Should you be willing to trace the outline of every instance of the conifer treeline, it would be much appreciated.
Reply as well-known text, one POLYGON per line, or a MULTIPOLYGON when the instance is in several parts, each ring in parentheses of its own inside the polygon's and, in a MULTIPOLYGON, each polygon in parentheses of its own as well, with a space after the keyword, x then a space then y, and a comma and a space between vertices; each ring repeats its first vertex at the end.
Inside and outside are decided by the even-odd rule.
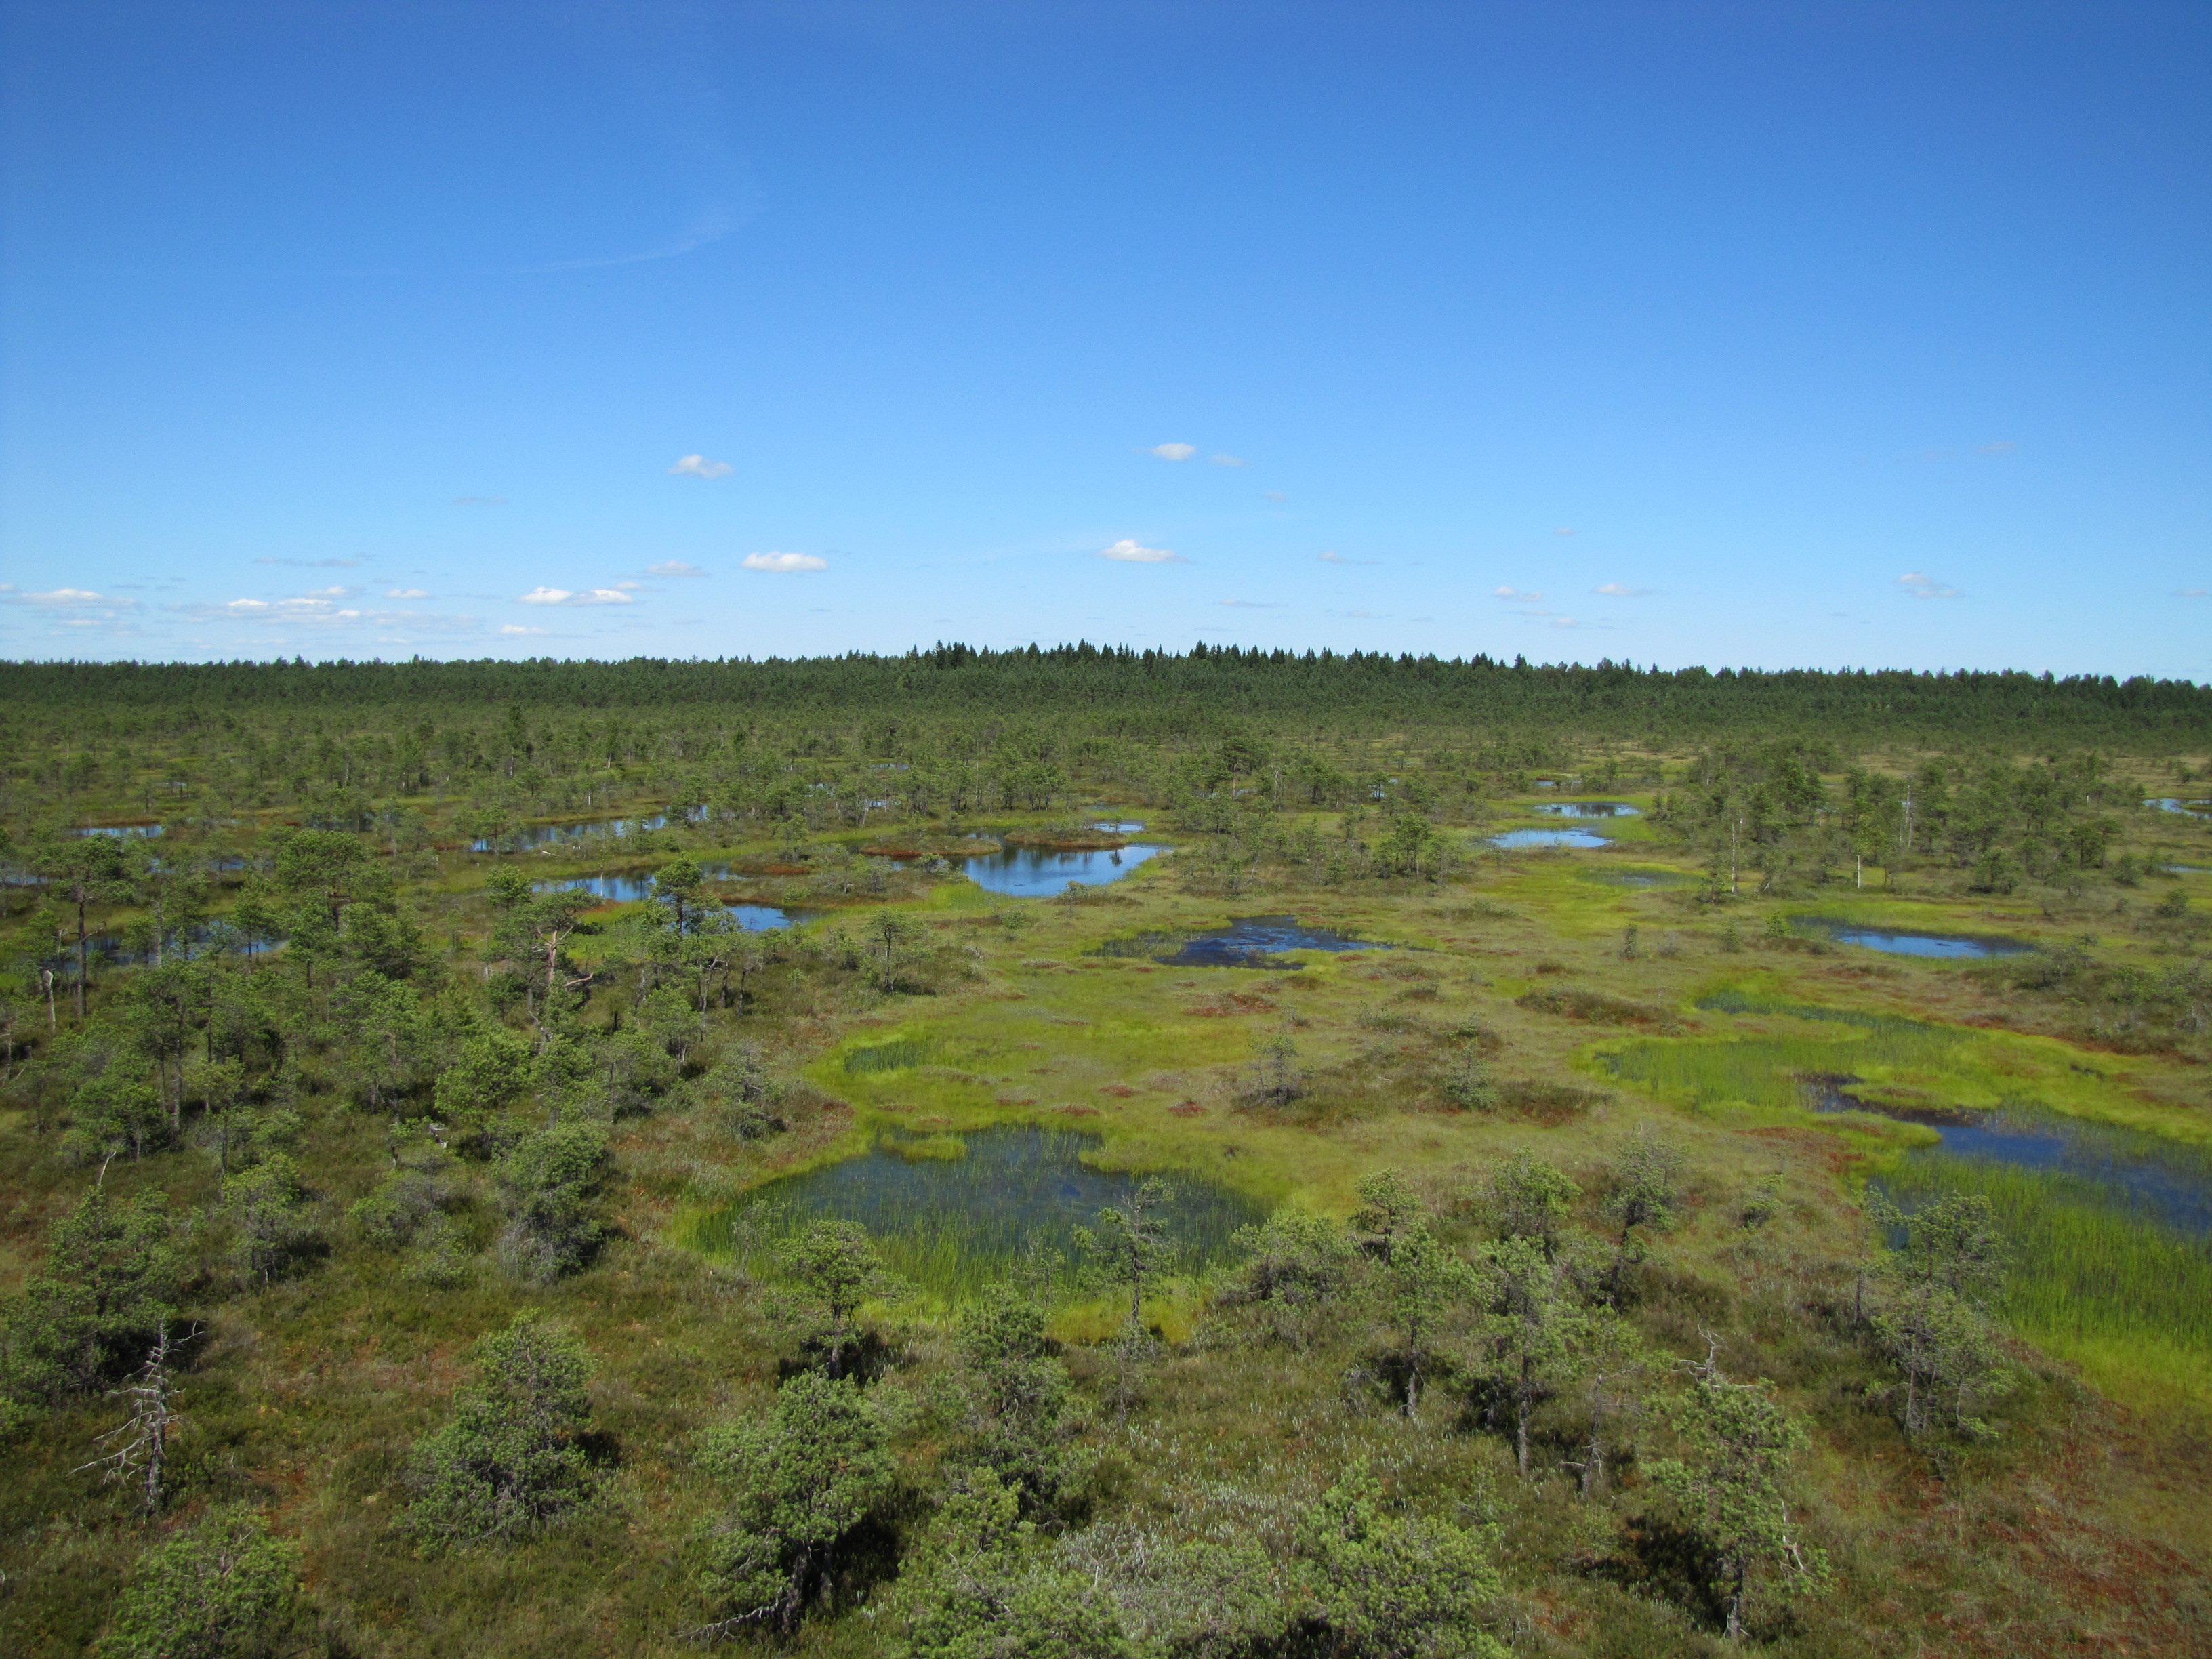
POLYGON ((2132 747, 2193 746, 2212 734, 2212 687, 2185 680, 2002 672, 1657 670, 1602 660, 1593 665, 1379 653, 1297 652, 1197 645, 1187 653, 1080 644, 997 651, 949 643, 890 656, 857 653, 808 659, 409 661, 178 664, 0 663, 0 702, 21 710, 136 706, 188 724, 200 709, 280 713, 430 706, 447 717, 506 704, 575 709, 712 708, 787 720, 894 709, 960 714, 1053 709, 1089 717, 1100 730, 1132 737, 1189 732, 1192 722, 1319 716, 1391 725, 1539 725, 1587 735, 1678 738, 1814 728, 1847 739, 2098 743, 2132 747))

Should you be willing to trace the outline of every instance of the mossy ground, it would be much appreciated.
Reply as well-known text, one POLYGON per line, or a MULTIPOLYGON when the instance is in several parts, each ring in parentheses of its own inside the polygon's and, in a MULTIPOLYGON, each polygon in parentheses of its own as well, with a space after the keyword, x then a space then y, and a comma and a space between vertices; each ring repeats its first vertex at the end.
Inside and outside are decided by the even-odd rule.
MULTIPOLYGON (((1080 902, 1005 902, 963 882, 908 883, 889 899, 975 965, 929 995, 827 993, 786 975, 745 1020, 826 1102, 782 1137, 743 1144, 681 1114, 623 1125, 614 1244, 588 1273, 542 1293, 495 1278, 442 1293, 402 1283, 334 1221, 332 1254, 307 1275, 221 1304, 190 1376, 177 1484, 186 1502, 254 1492, 306 1547, 309 1587, 347 1650, 382 1655, 677 1654, 706 1609, 686 1576, 684 1540, 714 1502, 690 1455, 702 1428, 767 1399, 782 1349, 746 1279, 694 1240, 698 1216, 764 1181, 848 1155, 888 1133, 927 1139, 1011 1122, 1096 1133, 1104 1168, 1198 1174, 1260 1201, 1347 1214, 1362 1175, 1395 1166, 1448 1208, 1508 1152, 1534 1151, 1583 1184, 1581 1224, 1595 1231, 1605 1166, 1637 1129, 1652 1124, 1686 1149, 1694 1176, 1686 1222, 1662 1241, 1640 1321, 1652 1340, 1687 1354, 1712 1329, 1819 1424, 1809 1520, 1836 1556, 1838 1591, 1768 1634, 1790 1655, 2187 1653, 2207 1630, 2212 1382, 2203 1351, 2151 1330, 2029 1331, 2028 1384, 2000 1409, 2001 1437, 1938 1474, 1896 1433, 1876 1364, 1811 1310, 1841 1295, 1856 1242, 1855 1185, 1927 1138, 1909 1124, 1812 1112, 1786 1081, 1793 1071, 1849 1069, 1876 1086, 1968 1106, 2019 1099, 2197 1145, 2212 1144, 2202 1069, 2177 1057, 2094 1052, 2033 1029, 1956 963, 1762 945, 1768 915, 1814 912, 1885 925, 2063 939, 2080 926, 2031 902, 1863 893, 1701 909, 1686 887, 1632 889, 1589 879, 1592 869, 1676 869, 1642 820, 1618 821, 1613 850, 1478 858, 1447 883, 1194 892, 1166 860, 1080 902), (592 1519, 524 1550, 423 1559, 393 1528, 407 1448, 445 1415, 470 1341, 526 1305, 571 1324, 594 1351, 608 1496, 592 1519), (1186 969, 1093 953, 1109 939, 1282 912, 1402 949, 1297 955, 1297 969, 1186 969), (1501 1085, 1578 1085, 1561 1109, 1455 1110, 1437 1085, 1447 1056, 1478 1042, 1501 1085), (1259 1043, 1286 1036, 1306 1076, 1298 1100, 1254 1105, 1240 1085, 1259 1043), (1599 1025, 1519 1000, 1537 988, 1583 988, 1650 1015, 1650 1027, 1599 1025), (926 1064, 848 1070, 855 1049, 912 1042, 926 1064), (1747 1228, 1742 1201, 1760 1188, 1777 1195, 1771 1219, 1747 1228), (1884 1017, 1884 1030, 1804 1017, 1805 1007, 1884 1017)), ((1293 1504, 1354 1455, 1368 1455, 1403 1495, 1493 1515, 1502 1525, 1515 1647, 1528 1654, 1703 1655, 1723 1649, 1643 1560, 1621 1555, 1556 1474, 1520 1491, 1499 1446, 1443 1402, 1407 1425, 1342 1381, 1361 1354, 1351 1331, 1300 1352, 1267 1342, 1188 1289, 1167 1307, 1171 1349, 1124 1430, 1100 1430, 1099 1512, 1241 1524, 1237 1504, 1293 1504)), ((12 1453, 0 1520, 8 1561, 0 1647, 28 1655, 82 1651, 144 1533, 76 1467, 114 1412, 94 1401, 62 1411, 12 1453)), ((0 1269, 12 1282, 79 1180, 44 1155, 21 1114, 0 1122, 12 1184, 0 1269)), ((385 1167, 384 1125, 311 1093, 320 1201, 334 1218, 385 1167)), ((441 926, 477 932, 483 860, 452 854, 419 884, 441 926)), ((110 1173, 120 1188, 157 1182, 187 1205, 213 1197, 205 1162, 182 1154, 110 1173)), ((1074 1304, 1059 1321, 1079 1376, 1095 1379, 1108 1310, 1074 1304)), ((750 897, 865 915, 882 905, 770 877, 744 884, 750 897)), ((809 1627, 801 1651, 875 1653, 880 1636, 861 1616, 809 1627)), ((944 1308, 924 1302, 898 1315, 917 1372, 942 1348, 944 1308)), ((550 876, 583 870, 576 859, 520 855, 550 876)))

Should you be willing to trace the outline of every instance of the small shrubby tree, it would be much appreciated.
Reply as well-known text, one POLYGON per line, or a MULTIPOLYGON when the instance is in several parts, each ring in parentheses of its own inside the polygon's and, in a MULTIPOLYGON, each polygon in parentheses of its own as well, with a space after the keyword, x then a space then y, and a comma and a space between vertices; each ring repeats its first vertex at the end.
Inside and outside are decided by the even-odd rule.
POLYGON ((1068 1372, 1046 1334, 1045 1309, 1014 1285, 1000 1283, 988 1288, 964 1310, 955 1340, 960 1366, 951 1385, 969 1461, 988 1470, 1031 1509, 1051 1504, 1083 1468, 1069 1440, 1081 1421, 1068 1372))
POLYGON ((311 1223, 309 1202, 294 1160, 288 1154, 274 1153, 249 1168, 226 1177, 222 1182, 223 1206, 234 1231, 234 1259, 242 1275, 267 1285, 318 1241, 311 1223))
POLYGON ((409 1476, 415 1495, 408 1522, 417 1537, 431 1547, 516 1542, 563 1522, 592 1498, 595 1480, 581 1439, 590 1426, 589 1355, 575 1340, 526 1312, 478 1344, 479 1379, 456 1395, 454 1418, 416 1446, 409 1476))
POLYGON ((1247 1253, 1237 1297, 1264 1306, 1275 1339, 1304 1346, 1327 1310, 1340 1303, 1349 1291, 1358 1258, 1358 1249, 1342 1225, 1327 1218, 1284 1207, 1274 1212, 1266 1223, 1243 1227, 1232 1237, 1231 1247, 1247 1253))
POLYGON ((824 1374, 834 1380, 847 1376, 874 1334, 860 1320, 861 1309, 871 1301, 900 1299, 908 1287, 886 1270, 865 1226, 855 1222, 817 1219, 776 1247, 776 1260, 790 1286, 781 1309, 787 1322, 797 1327, 802 1346, 818 1356, 824 1374))
POLYGON ((1751 1595, 1762 1586, 1784 1595, 1814 1593, 1826 1583, 1826 1557, 1803 1542, 1790 1514, 1785 1487, 1795 1458, 1808 1443, 1807 1431, 1771 1395, 1764 1382, 1737 1382, 1724 1376, 1711 1353, 1692 1370, 1692 1388, 1674 1404, 1668 1416, 1691 1454, 1686 1458, 1656 1461, 1646 1468, 1650 1482, 1670 1497, 1711 1553, 1714 1589, 1723 1607, 1726 1632, 1731 1639, 1742 1637, 1751 1595))
POLYGON ((763 1050, 758 1042, 746 1041, 738 1043, 704 1079, 705 1091, 716 1106, 722 1123, 738 1140, 749 1142, 765 1139, 784 1131, 787 1126, 778 1109, 780 1091, 772 1079, 763 1050))
POLYGON ((594 1210, 610 1163, 604 1127, 589 1122, 550 1126, 526 1136, 496 1164, 495 1171, 507 1221, 499 1243, 500 1258, 511 1273, 526 1283, 544 1285, 584 1266, 596 1252, 605 1231, 594 1210))
POLYGON ((272 1536, 263 1516, 241 1506, 226 1504, 146 1550, 115 1601, 114 1616, 95 1647, 99 1659, 252 1659, 274 1651, 296 1615, 299 1588, 297 1547, 272 1536))
POLYGON ((1986 1437, 1992 1430, 1973 1410, 1978 1402, 2000 1396, 2012 1387, 2014 1373, 1985 1309, 2002 1285, 2009 1255, 1988 1197, 1980 1194, 1949 1194, 1909 1213, 1901 1212, 1877 1191, 1869 1194, 1869 1217, 1887 1231, 1903 1231, 1905 1245, 1882 1265, 1891 1293, 1869 1322, 1876 1338, 1905 1376, 1900 1419, 1908 1436, 1918 1437, 1934 1427, 1938 1412, 1947 1412, 1953 1429, 1969 1438, 1986 1437))
POLYGON ((1355 1464, 1310 1508, 1300 1532, 1297 1579, 1302 1625, 1316 1638, 1310 1650, 1341 1659, 1504 1659, 1506 1650, 1480 1626, 1500 1587, 1487 1534, 1432 1518, 1387 1513, 1380 1486, 1363 1462, 1355 1464))
POLYGON ((1446 1330, 1455 1310, 1474 1286, 1473 1274, 1420 1218, 1405 1220, 1393 1237, 1389 1255, 1381 1262, 1374 1281, 1375 1308, 1388 1334, 1387 1361, 1400 1380, 1399 1395, 1402 1413, 1410 1419, 1418 1414, 1423 1388, 1442 1359, 1446 1330))
POLYGON ((1174 1201, 1174 1188, 1157 1176, 1148 1176, 1138 1185, 1125 1206, 1102 1207, 1097 1228, 1077 1229, 1077 1242, 1090 1258, 1089 1273, 1093 1282, 1127 1292, 1129 1298, 1129 1324, 1142 1328, 1144 1297, 1164 1278, 1175 1258, 1176 1248, 1158 1212, 1174 1201))
POLYGON ((988 1470, 969 1473, 941 1508, 921 1548, 902 1571, 892 1607, 901 1634, 900 1659, 1012 1659, 1012 1656, 1051 1655, 1055 1659, 1133 1659, 1135 1650, 1099 1577, 1035 1546, 1034 1528, 1021 1520, 1018 1495, 988 1470))
POLYGON ((46 1263, 4 1306, 4 1322, 0 1323, 0 1429, 27 1419, 34 1407, 110 1383, 142 1358, 170 1319, 185 1273, 185 1261, 176 1244, 164 1194, 149 1191, 123 1200, 96 1187, 50 1229, 46 1263))
POLYGON ((730 1492, 731 1507, 698 1540, 701 1585, 726 1613, 696 1634, 704 1639, 728 1636, 750 1625, 790 1635, 814 1601, 842 1589, 850 1544, 893 1492, 895 1473, 887 1424, 856 1381, 802 1371, 785 1382, 768 1417, 709 1431, 702 1461, 730 1492))
POLYGON ((434 1091, 438 1117, 470 1132, 481 1132, 498 1112, 524 1096, 531 1083, 531 1055, 527 1044, 501 1030, 488 1027, 463 1040, 457 1055, 440 1073, 434 1091))
POLYGON ((1479 1272, 1485 1304, 1481 1347, 1486 1364, 1484 1380, 1496 1411, 1510 1415, 1519 1472, 1524 1480, 1530 1473, 1531 1432, 1534 1412, 1565 1387, 1577 1365, 1589 1323, 1571 1281, 1567 1263, 1547 1254, 1540 1238, 1521 1235, 1496 1241, 1486 1249, 1479 1272))
POLYGON ((1352 1218, 1352 1227, 1364 1236, 1366 1249, 1387 1264, 1391 1257, 1397 1235, 1410 1227, 1426 1230, 1428 1208, 1409 1182, 1398 1170, 1388 1169, 1372 1172, 1357 1183, 1360 1206, 1352 1218))
POLYGON ((1560 1228, 1581 1193, 1580 1188, 1554 1166, 1527 1152, 1511 1153, 1494 1171, 1482 1205, 1490 1224, 1502 1239, 1530 1239, 1539 1243, 1547 1259, 1559 1254, 1560 1228))
POLYGON ((1304 1091, 1304 1074, 1298 1064, 1296 1043, 1285 1033, 1256 1042, 1254 1059, 1238 1090, 1238 1101, 1248 1105, 1285 1105, 1297 1100, 1304 1091))
POLYGON ((1682 1155, 1677 1148, 1640 1128, 1620 1155, 1613 1169, 1613 1188, 1605 1203, 1606 1212, 1621 1228, 1612 1261, 1603 1277, 1606 1300, 1617 1306, 1626 1294, 1628 1269, 1642 1258, 1643 1244, 1637 1233, 1671 1229, 1681 1200, 1682 1155))

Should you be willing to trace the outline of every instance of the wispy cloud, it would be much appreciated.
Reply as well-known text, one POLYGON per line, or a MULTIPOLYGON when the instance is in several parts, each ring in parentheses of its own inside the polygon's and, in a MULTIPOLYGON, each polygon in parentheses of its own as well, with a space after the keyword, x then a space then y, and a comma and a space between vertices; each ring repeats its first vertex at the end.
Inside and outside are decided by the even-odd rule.
POLYGON ((647 574, 664 577, 704 577, 708 574, 704 569, 680 560, 672 560, 647 566, 647 574))
POLYGON ((1216 453, 1210 458, 1212 465, 1226 467, 1239 468, 1246 466, 1247 463, 1243 459, 1224 453, 1216 453))
POLYGON ((1279 503, 1287 501, 1286 492, 1271 490, 1263 492, 1263 499, 1279 503))
POLYGON ((679 257, 724 237, 750 216, 747 212, 734 210, 730 202, 717 200, 703 207, 684 228, 664 242, 641 251, 616 255, 579 258, 522 268, 522 274, 547 274, 655 261, 679 257))
MULTIPOLYGON (((194 602, 167 605, 162 609, 191 621, 240 623, 278 629, 297 629, 326 631, 371 627, 420 633, 467 631, 479 625, 475 617, 368 606, 352 602, 358 589, 331 587, 275 600, 244 597, 224 603, 194 602)), ((407 599, 427 597, 416 590, 398 590, 386 597, 407 599)))
POLYGON ((1552 616, 1551 623, 1554 628, 1572 629, 1581 625, 1575 617, 1563 614, 1552 616))
POLYGON ((2005 440, 1988 442, 1977 446, 1977 453, 1984 455, 1995 456, 2008 454, 2016 451, 2018 445, 2014 441, 2005 440))
POLYGON ((782 551, 749 553, 742 562, 743 568, 749 570, 775 574, 787 574, 819 571, 828 568, 827 560, 814 555, 782 551))
POLYGON ((502 624, 498 630, 501 635, 511 636, 520 635, 543 635, 549 632, 545 628, 515 624, 502 624))
POLYGON ((256 564, 308 568, 356 568, 364 562, 361 556, 330 557, 316 560, 303 560, 286 557, 264 556, 253 560, 256 564))
POLYGON ((586 590, 568 590, 545 586, 540 586, 519 597, 516 602, 527 605, 583 606, 612 605, 628 605, 635 602, 630 594, 613 587, 600 587, 586 590))
POLYGON ((452 498, 451 504, 461 506, 495 506, 509 504, 507 497, 497 495, 471 495, 452 498))
POLYGON ((430 595, 424 590, 411 588, 397 588, 388 591, 386 597, 391 599, 410 600, 427 599, 430 595))
POLYGON ((1526 604, 1540 603, 1544 596, 1540 591, 1519 591, 1509 586, 1501 586, 1493 589, 1492 597, 1501 600, 1526 604))
POLYGON ((1897 579, 1899 584, 1909 596, 1919 599, 1946 599, 1965 597, 1962 591, 1942 582, 1923 573, 1908 573, 1897 579))
POLYGON ((1618 598, 1639 598, 1650 596, 1654 590, 1630 586, 1616 582, 1607 582, 1599 586, 1593 591, 1599 595, 1618 598))
POLYGON ((50 591, 15 592, 10 588, 9 595, 9 602, 44 609, 61 611, 95 608, 118 611, 135 607, 138 602, 133 599, 112 598, 96 592, 64 586, 50 591))
POLYGON ((1380 563, 1380 560, 1349 558, 1336 550, 1325 550, 1316 555, 1317 560, 1322 562, 1340 566, 1373 566, 1380 563))
POLYGON ((1171 550, 1145 546, 1133 538, 1123 538, 1097 552, 1096 556, 1117 562, 1154 564, 1173 562, 1190 562, 1171 550))
POLYGON ((1258 602, 1238 599, 1217 600, 1218 605, 1231 608, 1267 609, 1286 608, 1281 602, 1258 602))
POLYGON ((2174 591, 2173 597, 2193 599, 2208 597, 2208 589, 2202 587, 2191 587, 2174 591))
POLYGON ((1146 452, 1159 459, 1174 462, 1186 461, 1196 453, 1194 446, 1181 442, 1167 442, 1152 447, 1146 452))
POLYGON ((731 464, 706 458, 703 454, 693 453, 680 458, 666 470, 671 476, 690 477, 708 480, 720 479, 733 474, 735 469, 731 464))
POLYGON ((1571 537, 1577 533, 1576 528, 1570 526, 1561 526, 1554 529, 1552 533, 1556 537, 1571 537))

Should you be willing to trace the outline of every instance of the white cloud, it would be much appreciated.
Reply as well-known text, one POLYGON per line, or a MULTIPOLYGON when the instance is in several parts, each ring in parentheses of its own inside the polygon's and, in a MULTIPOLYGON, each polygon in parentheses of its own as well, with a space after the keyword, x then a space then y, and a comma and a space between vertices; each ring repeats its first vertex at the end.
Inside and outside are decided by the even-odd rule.
POLYGON ((1097 556, 1117 562, 1146 563, 1189 562, 1177 553, 1166 549, 1144 546, 1133 538, 1123 538, 1097 552, 1097 556))
POLYGON ((1620 598, 1639 598, 1650 596, 1654 590, 1632 586, 1616 582, 1607 582, 1595 588, 1594 592, 1601 595, 1620 598))
POLYGON ((1282 502, 1287 501, 1286 493, 1279 491, 1267 491, 1263 493, 1263 498, 1276 502, 1282 502))
POLYGON ((394 588, 387 592, 386 598, 392 599, 419 599, 428 598, 429 594, 424 590, 411 588, 394 588))
POLYGON ((517 603, 538 605, 563 605, 581 606, 634 604, 631 595, 617 588, 605 587, 574 591, 541 586, 518 598, 517 603))
POLYGON ((1259 602, 1233 599, 1217 601, 1222 606, 1231 608, 1269 609, 1285 608, 1281 602, 1259 602))
POLYGON ((828 561, 817 556, 788 551, 769 551, 748 554, 742 562, 743 568, 750 570, 775 574, 784 574, 820 571, 828 568, 828 561))
POLYGON ((708 573, 700 568, 680 560, 672 560, 651 565, 647 568, 647 574, 665 577, 704 577, 708 573))
POLYGON ((627 592, 641 590, 645 584, 633 580, 622 580, 613 584, 615 588, 627 592))
MULTIPOLYGON (((200 602, 172 604, 162 607, 173 614, 199 622, 226 621, 260 624, 279 629, 306 628, 324 631, 349 629, 365 624, 384 629, 446 632, 471 630, 478 625, 477 617, 401 610, 374 610, 339 603, 358 590, 335 586, 303 595, 271 600, 244 597, 222 604, 200 602)), ((415 590, 398 590, 386 597, 413 598, 428 597, 415 590)))
POLYGON ((544 628, 514 624, 502 624, 498 631, 503 635, 542 635, 549 631, 544 628))
POLYGON ((1373 566, 1381 563, 1379 560, 1367 559, 1362 560, 1348 558, 1336 550, 1326 550, 1316 555, 1318 562, 1341 566, 1373 566))
POLYGON ((64 586, 50 592, 22 593, 19 602, 42 607, 72 609, 93 605, 126 605, 135 602, 107 599, 95 592, 64 586))
POLYGON ((1248 465, 1243 459, 1224 453, 1216 453, 1211 458, 1211 462, 1215 465, 1235 468, 1242 468, 1248 465))
POLYGON ((1571 537, 1577 533, 1576 528, 1570 526, 1561 526, 1555 529, 1552 533, 1558 537, 1571 537))
POLYGON ((1540 591, 1518 591, 1509 586, 1500 586, 1493 590, 1492 597, 1498 599, 1518 603, 1529 604, 1540 602, 1544 596, 1540 591))
POLYGON ((1923 573, 1908 573, 1896 580, 1911 597, 1921 599, 1942 599, 1965 597, 1962 591, 1942 582, 1923 573))
POLYGON ((2176 590, 2173 596, 2182 598, 2208 598, 2208 590, 2202 587, 2193 587, 2176 590))
POLYGON ((1579 625, 1575 618, 1563 614, 1555 616, 1552 619, 1552 625, 1557 628, 1574 628, 1579 625))
POLYGON ((731 475, 735 470, 732 465, 724 462, 711 460, 701 454, 696 453, 682 457, 666 470, 670 475, 693 477, 707 480, 719 479, 731 475))
POLYGON ((1188 460, 1196 452, 1194 445, 1179 442, 1168 442, 1153 447, 1146 452, 1159 459, 1176 462, 1188 460))

